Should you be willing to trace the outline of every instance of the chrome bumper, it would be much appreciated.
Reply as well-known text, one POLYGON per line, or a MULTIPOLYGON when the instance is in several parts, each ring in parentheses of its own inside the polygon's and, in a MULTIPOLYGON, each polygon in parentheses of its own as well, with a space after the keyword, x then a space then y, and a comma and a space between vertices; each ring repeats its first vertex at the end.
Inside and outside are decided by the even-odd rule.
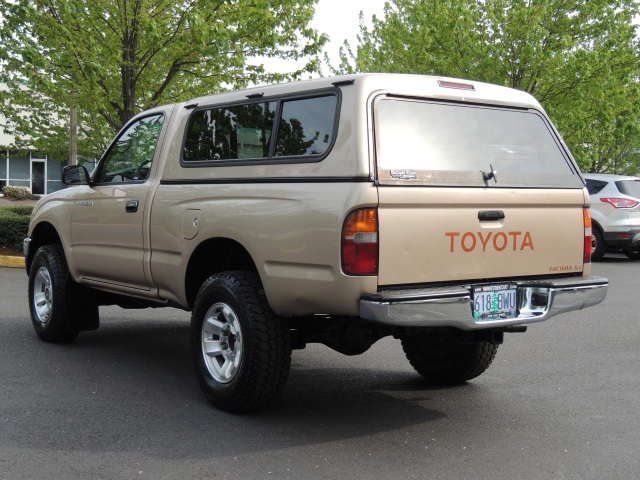
POLYGON ((467 330, 501 327, 526 324, 544 321, 558 314, 584 308, 598 304, 605 299, 608 286, 608 279, 600 277, 570 277, 553 280, 534 280, 516 281, 519 308, 517 317, 484 321, 475 321, 472 315, 472 286, 459 286, 366 293, 361 296, 360 305, 360 316, 364 319, 383 324, 398 326, 429 327, 451 327, 467 330))

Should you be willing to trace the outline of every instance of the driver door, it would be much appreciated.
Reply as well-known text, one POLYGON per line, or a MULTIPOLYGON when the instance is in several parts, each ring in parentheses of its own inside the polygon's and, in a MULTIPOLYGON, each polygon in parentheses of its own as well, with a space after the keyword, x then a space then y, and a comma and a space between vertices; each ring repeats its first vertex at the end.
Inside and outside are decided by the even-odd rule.
POLYGON ((149 240, 144 230, 147 200, 151 186, 150 175, 156 153, 160 151, 157 147, 165 115, 161 112, 136 119, 122 131, 107 151, 93 176, 93 185, 84 187, 75 199, 72 216, 71 233, 72 246, 71 251, 77 271, 87 283, 93 283, 105 287, 133 289, 147 291, 151 290, 151 279, 145 263, 145 253, 148 249, 149 240))

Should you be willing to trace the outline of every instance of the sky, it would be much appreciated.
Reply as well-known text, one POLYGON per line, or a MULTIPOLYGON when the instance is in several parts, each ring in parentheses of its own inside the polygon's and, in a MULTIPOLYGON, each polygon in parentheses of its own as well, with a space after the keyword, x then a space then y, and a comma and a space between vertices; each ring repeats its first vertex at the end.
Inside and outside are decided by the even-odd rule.
MULTIPOLYGON (((370 26, 372 16, 382 17, 385 0, 317 0, 315 15, 310 26, 320 32, 328 35, 329 39, 323 50, 329 55, 331 65, 337 67, 339 63, 339 49, 346 38, 354 50, 357 45, 357 36, 359 32, 359 14, 362 10, 367 25, 370 26)), ((302 65, 292 67, 286 62, 274 58, 263 60, 268 71, 279 71, 294 70, 302 65)), ((323 60, 322 69, 324 74, 329 75, 330 73, 323 60)))
POLYGON ((330 37, 324 49, 332 60, 337 66, 338 51, 344 40, 348 40, 354 50, 357 43, 357 35, 359 31, 359 14, 361 10, 364 14, 364 18, 368 26, 370 26, 372 16, 382 17, 385 0, 318 0, 315 13, 311 26, 320 32, 325 33, 330 37))

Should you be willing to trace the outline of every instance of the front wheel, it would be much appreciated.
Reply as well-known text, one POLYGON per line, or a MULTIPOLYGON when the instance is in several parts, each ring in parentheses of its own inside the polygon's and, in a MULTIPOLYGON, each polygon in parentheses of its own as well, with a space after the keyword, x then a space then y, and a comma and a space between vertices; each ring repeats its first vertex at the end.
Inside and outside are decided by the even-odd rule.
POLYGON ((410 363, 417 372, 428 380, 436 383, 447 384, 455 384, 462 383, 477 377, 486 371, 497 353, 498 345, 486 342, 475 344, 460 344, 456 342, 452 335, 444 333, 432 333, 402 338, 402 346, 406 356, 410 363))
POLYGON ((245 412, 257 410, 266 406, 280 394, 284 387, 288 376, 291 358, 291 339, 287 323, 270 309, 257 273, 241 271, 232 271, 213 275, 203 284, 196 298, 192 316, 190 340, 198 383, 208 400, 219 409, 231 412, 245 412))
POLYGON ((31 319, 36 333, 41 340, 54 343, 70 341, 78 335, 79 329, 74 326, 68 314, 66 285, 68 274, 68 269, 64 252, 61 245, 46 245, 38 249, 35 255, 30 269, 28 290, 31 319))

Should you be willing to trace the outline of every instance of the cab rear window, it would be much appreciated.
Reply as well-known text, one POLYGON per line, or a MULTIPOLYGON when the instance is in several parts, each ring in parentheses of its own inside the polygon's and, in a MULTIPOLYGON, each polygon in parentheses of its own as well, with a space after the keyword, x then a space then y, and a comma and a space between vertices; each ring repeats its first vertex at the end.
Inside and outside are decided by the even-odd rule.
POLYGON ((377 162, 381 181, 440 185, 508 187, 519 186, 573 186, 582 189, 582 182, 574 170, 558 139, 543 116, 534 110, 416 100, 393 97, 385 97, 376 103, 377 145, 377 162))

